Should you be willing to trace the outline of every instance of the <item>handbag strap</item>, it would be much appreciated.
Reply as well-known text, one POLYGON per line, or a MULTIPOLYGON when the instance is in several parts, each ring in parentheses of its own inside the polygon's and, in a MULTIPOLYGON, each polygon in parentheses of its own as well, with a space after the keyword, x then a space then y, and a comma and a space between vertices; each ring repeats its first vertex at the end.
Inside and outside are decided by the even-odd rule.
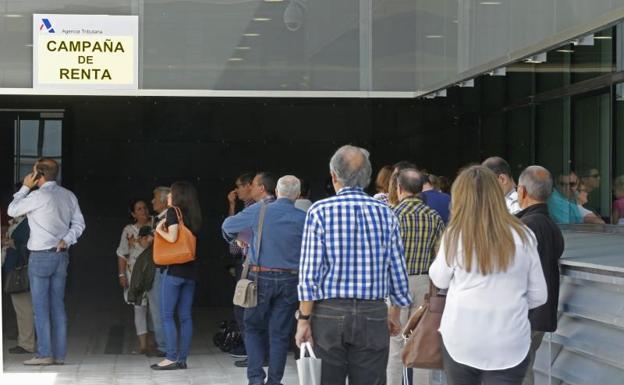
MULTIPOLYGON (((255 245, 255 249, 257 254, 257 260, 256 262, 259 267, 259 260, 260 256, 259 254, 260 248, 263 229, 263 225, 267 206, 266 202, 262 202, 259 216, 258 225, 258 233, 256 239, 255 245)), ((249 256, 246 256, 245 260, 243 264, 243 270, 241 274, 241 279, 247 279, 249 272, 249 256)), ((256 273, 255 281, 257 282, 258 276, 256 273)))
POLYGON ((178 219, 179 224, 184 225, 184 222, 181 210, 176 206, 172 206, 172 209, 173 207, 175 211, 178 219))

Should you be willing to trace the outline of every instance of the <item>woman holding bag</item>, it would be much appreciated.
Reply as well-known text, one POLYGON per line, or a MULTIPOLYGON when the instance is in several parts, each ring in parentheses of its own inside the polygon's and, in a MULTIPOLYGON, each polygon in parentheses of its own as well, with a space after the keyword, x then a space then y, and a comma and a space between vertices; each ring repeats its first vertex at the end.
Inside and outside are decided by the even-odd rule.
POLYGON ((429 275, 435 286, 448 290, 440 327, 443 343, 442 351, 443 363, 449 385, 520 385, 523 381, 529 360, 528 355, 531 338, 528 310, 547 302, 547 288, 537 250, 537 242, 532 232, 507 211, 503 193, 493 172, 482 166, 473 166, 463 171, 452 186, 451 218, 436 259, 429 269, 429 275))
POLYGON ((195 288, 198 277, 198 266, 195 254, 195 239, 201 227, 202 218, 196 188, 188 182, 182 181, 173 184, 167 198, 169 208, 164 219, 156 226, 156 235, 154 247, 154 258, 157 265, 161 265, 160 271, 161 277, 161 315, 166 341, 166 358, 158 364, 154 364, 150 367, 155 370, 171 370, 188 368, 186 362, 192 337, 192 306, 195 288), (180 341, 178 346, 178 335, 174 318, 174 313, 176 309, 180 323, 180 341), (170 250, 183 250, 177 255, 170 250), (162 260, 169 260, 167 264, 162 264, 162 260))

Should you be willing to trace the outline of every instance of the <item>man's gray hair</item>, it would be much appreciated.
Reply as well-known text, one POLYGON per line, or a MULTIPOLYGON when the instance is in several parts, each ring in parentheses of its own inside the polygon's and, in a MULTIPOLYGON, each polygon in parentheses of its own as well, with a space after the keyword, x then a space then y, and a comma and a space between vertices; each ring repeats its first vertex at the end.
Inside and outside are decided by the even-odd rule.
POLYGON ((155 188, 153 192, 158 194, 159 200, 160 198, 161 203, 166 203, 167 199, 167 195, 169 194, 171 190, 170 187, 163 186, 159 186, 155 188))
POLYGON ((369 185, 372 173, 372 169, 369 157, 369 152, 362 148, 350 145, 345 145, 337 150, 330 160, 330 169, 335 175, 337 180, 345 187, 358 187, 365 188, 369 185))
POLYGON ((541 202, 546 202, 549 198, 552 192, 553 186, 553 180, 550 172, 542 166, 534 165, 526 168, 521 174, 519 178, 518 184, 524 187, 530 197, 541 202))
POLYGON ((293 201, 297 199, 300 195, 301 185, 300 180, 296 177, 292 175, 286 175, 278 179, 276 189, 277 197, 280 198, 282 197, 287 198, 293 201))

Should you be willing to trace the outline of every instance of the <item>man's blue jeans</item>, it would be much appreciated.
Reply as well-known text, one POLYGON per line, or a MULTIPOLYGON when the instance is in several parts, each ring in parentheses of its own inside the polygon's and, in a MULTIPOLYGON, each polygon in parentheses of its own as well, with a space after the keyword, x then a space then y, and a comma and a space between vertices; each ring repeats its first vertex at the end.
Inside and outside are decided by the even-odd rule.
POLYGON ((254 279, 256 274, 258 274, 258 303, 256 307, 245 309, 245 342, 248 358, 247 376, 250 384, 264 384, 265 373, 262 367, 265 360, 266 348, 266 338, 268 333, 269 345, 269 365, 267 385, 280 385, 283 376, 288 352, 291 345, 295 321, 294 313, 298 305, 297 285, 298 281, 297 275, 284 272, 263 272, 259 273, 249 273, 250 279, 254 279))
POLYGON ((196 282, 193 280, 169 275, 166 270, 161 276, 161 296, 160 300, 161 308, 161 316, 166 342, 166 358, 171 361, 186 362, 188 355, 193 332, 192 311, 193 300, 196 282), (178 335, 174 318, 176 307, 178 317, 180 324, 180 342, 178 346, 178 335))
POLYGON ((42 252, 34 251, 30 253, 28 270, 33 305, 35 326, 37 337, 37 357, 52 357, 58 361, 65 361, 67 346, 66 338, 67 334, 67 321, 64 303, 64 297, 69 255, 67 251, 59 252, 42 252))
POLYGON ((160 299, 161 291, 161 275, 159 269, 157 269, 154 275, 154 279, 152 287, 147 293, 149 310, 153 325, 155 339, 160 351, 166 351, 166 345, 162 322, 161 319, 160 299))

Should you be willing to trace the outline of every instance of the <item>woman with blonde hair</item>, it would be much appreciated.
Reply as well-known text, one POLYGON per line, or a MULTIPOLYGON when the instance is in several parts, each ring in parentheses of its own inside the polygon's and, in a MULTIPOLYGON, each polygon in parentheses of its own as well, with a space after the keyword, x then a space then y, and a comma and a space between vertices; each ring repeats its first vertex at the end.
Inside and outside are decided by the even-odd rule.
POLYGON ((528 315, 529 310, 545 303, 547 299, 547 287, 538 254, 536 239, 532 232, 507 211, 503 192, 494 173, 484 166, 473 166, 463 170, 452 186, 451 218, 436 259, 429 269, 429 275, 434 285, 442 289, 448 289, 446 304, 440 327, 443 343, 443 362, 449 385, 466 385, 521 384, 527 370, 531 333, 528 315))

